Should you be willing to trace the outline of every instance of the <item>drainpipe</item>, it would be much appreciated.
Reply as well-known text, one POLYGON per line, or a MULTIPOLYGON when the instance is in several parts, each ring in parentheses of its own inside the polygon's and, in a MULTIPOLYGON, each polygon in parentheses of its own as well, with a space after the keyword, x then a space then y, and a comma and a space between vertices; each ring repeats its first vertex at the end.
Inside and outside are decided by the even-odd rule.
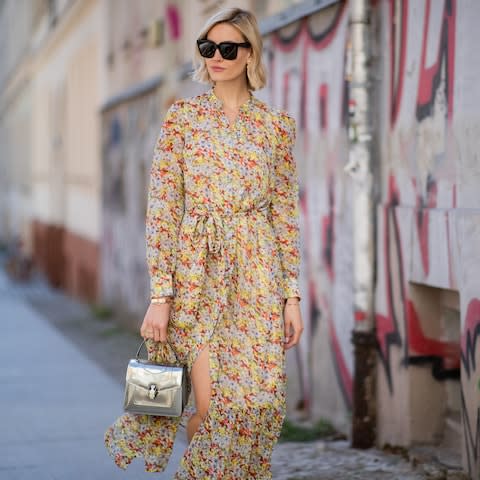
POLYGON ((345 168, 352 178, 353 188, 353 245, 354 267, 354 308, 355 324, 352 334, 352 342, 354 346, 354 371, 351 444, 354 448, 369 448, 375 444, 376 434, 376 364, 377 360, 374 310, 375 268, 375 221, 374 176, 372 148, 372 90, 371 59, 370 0, 350 0, 350 17, 349 21, 350 41, 349 61, 350 87, 349 160, 345 168))

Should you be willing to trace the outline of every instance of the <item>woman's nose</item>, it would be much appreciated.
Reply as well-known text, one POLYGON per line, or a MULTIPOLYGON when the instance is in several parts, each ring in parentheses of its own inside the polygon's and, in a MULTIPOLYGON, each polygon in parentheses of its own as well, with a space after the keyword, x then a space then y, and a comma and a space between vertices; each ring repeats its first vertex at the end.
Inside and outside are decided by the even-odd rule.
POLYGON ((214 54, 214 56, 212 58, 216 60, 223 60, 222 55, 221 57, 220 51, 217 47, 214 54))

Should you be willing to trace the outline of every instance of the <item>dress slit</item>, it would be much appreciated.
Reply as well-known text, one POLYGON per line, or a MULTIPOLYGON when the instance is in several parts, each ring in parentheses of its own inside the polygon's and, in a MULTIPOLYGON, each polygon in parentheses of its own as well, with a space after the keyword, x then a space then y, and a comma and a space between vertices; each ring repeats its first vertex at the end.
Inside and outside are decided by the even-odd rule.
MULTIPOLYGON (((190 374, 199 358, 208 347, 207 357, 209 382, 210 382, 210 395, 209 404, 207 410, 207 414, 210 407, 213 389, 212 374, 211 375, 212 369, 210 341, 206 341, 205 344, 197 354, 195 359, 192 363, 190 374)), ((197 403, 197 399, 195 395, 195 405, 196 411, 198 414, 197 403)), ((192 390, 193 388, 193 380, 192 382, 192 390)))

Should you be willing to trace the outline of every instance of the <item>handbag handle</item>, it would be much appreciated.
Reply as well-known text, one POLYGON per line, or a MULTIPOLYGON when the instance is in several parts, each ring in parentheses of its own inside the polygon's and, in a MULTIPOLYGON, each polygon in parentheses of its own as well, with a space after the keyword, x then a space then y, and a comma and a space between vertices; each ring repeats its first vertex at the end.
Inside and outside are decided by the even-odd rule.
MULTIPOLYGON (((145 344, 146 340, 147 339, 143 339, 137 351, 136 356, 136 360, 139 360, 139 356, 142 348, 144 345, 147 352, 145 344)), ((180 364, 177 354, 171 343, 167 341, 166 343, 170 346, 170 347, 173 352, 174 353, 177 364, 180 364)))

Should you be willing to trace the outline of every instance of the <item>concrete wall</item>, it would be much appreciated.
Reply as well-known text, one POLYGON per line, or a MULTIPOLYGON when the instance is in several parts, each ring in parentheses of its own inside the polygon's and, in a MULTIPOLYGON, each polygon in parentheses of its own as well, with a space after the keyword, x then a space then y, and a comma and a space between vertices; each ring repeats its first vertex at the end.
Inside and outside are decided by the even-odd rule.
POLYGON ((104 173, 103 186, 103 216, 101 249, 102 295, 103 301, 117 306, 121 305, 130 311, 143 312, 148 301, 148 278, 146 274, 144 233, 145 231, 146 195, 152 148, 161 118, 160 110, 159 92, 156 88, 146 94, 110 109, 103 114, 103 160, 102 165, 104 173))
POLYGON ((345 60, 347 45, 348 7, 342 2, 271 33, 266 39, 266 57, 269 73, 269 85, 263 96, 273 105, 287 109, 296 118, 298 133, 295 152, 301 184, 301 195, 303 262, 302 267, 302 312, 305 323, 305 330, 300 347, 288 357, 290 412, 314 417, 325 416, 341 428, 348 430, 348 413, 352 400, 352 383, 353 361, 350 339, 353 322, 351 203, 349 180, 342 169, 347 159, 347 137, 346 133, 347 97, 345 74, 345 60))
POLYGON ((31 145, 30 140, 32 132, 31 112, 32 106, 32 88, 25 75, 14 76, 16 68, 28 54, 30 42, 30 31, 36 26, 39 1, 35 0, 31 2, 23 1, 17 2, 9 1, 2 4, 0 10, 0 90, 2 94, 0 98, 0 242, 5 243, 21 238, 25 250, 31 253, 30 217, 31 145))
POLYGON ((480 332, 480 282, 478 274, 480 266, 480 191, 478 187, 480 180, 480 118, 478 114, 480 64, 476 60, 475 46, 479 40, 480 5, 473 0, 411 1, 383 1, 377 2, 375 22, 377 53, 381 54, 376 87, 378 106, 377 136, 379 157, 381 161, 381 203, 378 209, 378 284, 376 297, 377 329, 380 352, 378 403, 378 443, 402 444, 455 442, 462 447, 464 464, 474 479, 478 478, 480 466, 480 431, 477 336, 480 332))
POLYGON ((21 239, 25 252, 32 252, 30 225, 31 212, 30 208, 31 188, 31 159, 32 145, 27 139, 31 138, 32 130, 31 114, 32 96, 30 85, 25 85, 22 89, 21 95, 15 96, 8 108, 8 115, 0 119, 0 239, 6 242, 21 239), (16 162, 7 162, 7 158, 17 158, 16 162))
POLYGON ((31 206, 34 223, 34 255, 38 263, 42 266, 51 282, 78 296, 94 301, 97 296, 98 259, 97 244, 99 238, 101 203, 100 128, 98 114, 100 103, 100 66, 102 17, 98 1, 76 2, 63 19, 55 33, 45 38, 45 44, 32 63, 33 103, 32 202, 31 206))

